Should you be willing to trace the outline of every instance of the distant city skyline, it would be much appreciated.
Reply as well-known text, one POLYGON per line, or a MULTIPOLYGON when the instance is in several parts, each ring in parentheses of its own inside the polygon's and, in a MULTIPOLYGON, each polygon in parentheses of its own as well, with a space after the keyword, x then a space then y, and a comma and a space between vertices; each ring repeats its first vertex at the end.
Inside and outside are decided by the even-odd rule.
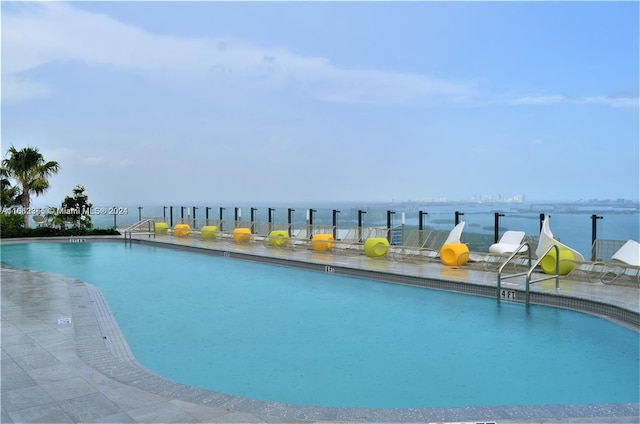
POLYGON ((487 194, 525 195, 527 201, 576 201, 589 198, 638 200, 640 194, 639 43, 639 2, 55 2, 1 2, 2 38, 2 154, 10 147, 36 146, 47 160, 59 161, 62 170, 50 180, 52 189, 34 203, 57 206, 77 184, 82 184, 95 205, 246 203, 388 202, 394 199, 466 199, 487 194))
POLYGON ((587 199, 558 200, 538 199, 529 200, 525 195, 517 195, 509 196, 501 195, 486 194, 482 195, 473 195, 469 198, 463 199, 435 198, 411 199, 404 200, 396 199, 392 199, 392 202, 413 201, 434 202, 432 203, 445 202, 467 202, 472 203, 476 202, 480 203, 484 202, 488 203, 492 202, 505 203, 530 203, 534 202, 571 203, 622 203, 637 202, 637 200, 620 198, 614 199, 599 199, 595 198, 587 199))

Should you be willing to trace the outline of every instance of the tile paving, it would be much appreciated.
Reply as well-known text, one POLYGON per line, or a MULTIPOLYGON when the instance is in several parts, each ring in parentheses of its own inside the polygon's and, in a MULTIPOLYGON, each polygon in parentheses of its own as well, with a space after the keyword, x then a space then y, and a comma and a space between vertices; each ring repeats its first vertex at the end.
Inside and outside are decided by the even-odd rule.
MULTIPOLYGON (((640 420, 639 403, 597 405, 558 405, 523 407, 430 408, 408 409, 321 408, 258 401, 216 393, 175 383, 149 372, 134 359, 99 289, 68 277, 31 271, 2 268, 1 277, 1 412, 0 423, 47 423, 110 422, 114 423, 321 422, 454 422, 458 421, 516 423, 589 422, 636 423, 640 420)), ((249 255, 255 259, 296 261, 300 263, 398 275, 417 276, 495 287, 495 273, 460 268, 447 268, 435 262, 417 265, 355 256, 339 256, 302 251, 270 249, 260 244, 240 245, 203 242, 199 240, 166 237, 148 241, 178 248, 211 249, 211 254, 249 255)), ((638 315, 638 288, 570 281, 561 283, 561 290, 556 291, 552 283, 541 283, 532 287, 533 292, 608 303, 638 315)), ((521 289, 522 282, 514 278, 506 287, 521 289)))

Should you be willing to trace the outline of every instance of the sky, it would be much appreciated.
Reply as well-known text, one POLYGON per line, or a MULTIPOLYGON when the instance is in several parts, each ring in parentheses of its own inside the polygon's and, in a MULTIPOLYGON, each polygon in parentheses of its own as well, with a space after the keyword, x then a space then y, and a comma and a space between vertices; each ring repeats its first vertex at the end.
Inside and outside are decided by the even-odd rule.
POLYGON ((9 146, 38 148, 47 160, 59 161, 62 170, 50 179, 51 187, 35 204, 58 205, 77 183, 84 185, 94 205, 250 202, 348 202, 438 199, 464 200, 477 195, 525 196, 526 200, 639 199, 639 2, 1 2, 2 43, 1 128, 3 158, 9 146))

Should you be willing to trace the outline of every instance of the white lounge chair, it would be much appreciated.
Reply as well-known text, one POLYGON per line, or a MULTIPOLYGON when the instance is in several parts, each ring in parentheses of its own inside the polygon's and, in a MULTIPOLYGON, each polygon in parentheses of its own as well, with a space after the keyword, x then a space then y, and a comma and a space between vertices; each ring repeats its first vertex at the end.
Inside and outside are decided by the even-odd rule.
POLYGON ((556 267, 556 254, 555 249, 548 250, 553 246, 557 246, 558 250, 559 269, 558 271, 560 275, 566 275, 572 272, 578 262, 584 262, 584 257, 577 251, 560 242, 554 238, 550 228, 549 217, 545 217, 535 253, 540 260, 540 266, 545 274, 551 274, 555 273, 556 267))
POLYGON ((393 246, 393 259, 400 261, 409 261, 430 260, 438 258, 440 255, 440 250, 442 246, 448 243, 460 243, 465 222, 463 221, 458 224, 450 231, 445 240, 435 235, 428 234, 428 236, 422 244, 422 247, 404 246, 393 246))
POLYGON ((462 221, 453 228, 449 234, 449 235, 443 244, 454 243, 460 243, 463 230, 465 223, 466 222, 462 221))
POLYGON ((640 266, 640 243, 633 240, 628 240, 617 252, 612 255, 611 259, 615 261, 621 262, 628 265, 636 266, 640 266))
POLYGON ((398 261, 408 260, 407 251, 421 249, 425 247, 433 234, 433 231, 427 230, 411 230, 406 239, 401 245, 391 245, 389 251, 389 256, 398 261))
POLYGON ((584 261, 584 256, 577 251, 569 247, 555 239, 551 231, 549 221, 549 217, 545 217, 539 239, 537 247, 535 253, 538 258, 541 258, 552 245, 556 245, 560 250, 565 249, 573 253, 575 261, 584 261))
POLYGON ((628 286, 640 288, 640 245, 633 240, 629 240, 620 247, 611 257, 610 261, 594 261, 577 262, 574 270, 569 274, 572 278, 586 280, 590 282, 600 282, 606 284, 612 284, 628 286))
MULTIPOLYGON (((522 243, 526 235, 524 231, 510 231, 505 232, 497 243, 493 244, 489 247, 489 252, 496 254, 511 254, 515 252, 522 243)), ((526 246, 519 252, 525 252, 528 250, 526 246)))

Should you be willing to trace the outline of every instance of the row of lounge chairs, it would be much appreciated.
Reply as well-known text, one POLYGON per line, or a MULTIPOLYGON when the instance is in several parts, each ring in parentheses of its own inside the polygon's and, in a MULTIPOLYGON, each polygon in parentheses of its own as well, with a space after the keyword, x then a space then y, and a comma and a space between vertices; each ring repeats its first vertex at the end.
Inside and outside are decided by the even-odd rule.
MULTIPOLYGON (((594 282, 640 285, 640 262, 639 243, 632 240, 620 242, 620 246, 609 258, 602 258, 595 261, 588 261, 578 252, 556 239, 550 229, 549 218, 543 221, 540 237, 529 237, 522 231, 506 231, 498 242, 489 247, 489 252, 469 252, 468 267, 490 271, 496 271, 515 251, 519 254, 508 263, 517 270, 529 265, 529 255, 534 258, 540 258, 548 253, 555 254, 553 245, 557 246, 561 261, 572 263, 566 278, 576 278, 594 282), (566 257, 562 256, 567 252, 571 253, 566 257)), ((334 226, 308 225, 294 232, 287 223, 263 223, 258 230, 254 228, 255 223, 246 221, 233 222, 233 227, 221 232, 223 221, 211 220, 200 231, 190 234, 209 241, 244 242, 256 242, 273 249, 308 250, 347 255, 364 255, 366 241, 370 239, 384 240, 389 238, 388 229, 356 227, 349 230, 344 234, 339 234, 334 226)), ((444 245, 461 243, 465 223, 461 222, 450 231, 411 230, 401 245, 385 245, 383 257, 399 262, 426 263, 440 258, 440 250, 444 245)))
POLYGON ((479 264, 486 269, 496 269, 502 265, 508 256, 517 251, 523 254, 513 262, 514 267, 529 265, 525 257, 528 247, 536 246, 532 254, 532 258, 541 258, 547 254, 551 254, 555 261, 555 249, 551 248, 556 245, 560 261, 560 273, 565 274, 566 278, 585 280, 590 282, 617 283, 640 286, 640 244, 633 240, 624 241, 602 240, 596 240, 592 248, 594 253, 595 260, 587 260, 577 251, 559 241, 553 234, 550 228, 549 217, 544 219, 539 237, 526 237, 523 231, 506 231, 500 241, 489 248, 489 254, 472 254, 472 263, 479 264), (606 254, 598 247, 603 244, 616 246, 612 253, 606 254))
MULTIPOLYGON (((364 253, 366 241, 371 239, 388 240, 389 232, 388 228, 357 227, 352 228, 341 234, 335 227, 320 225, 306 225, 303 229, 293 230, 289 224, 276 222, 264 223, 256 231, 254 222, 246 221, 237 221, 228 226, 220 220, 210 220, 198 231, 191 231, 186 224, 179 224, 174 227, 173 234, 179 237, 197 237, 214 242, 247 242, 260 243, 269 248, 290 249, 295 250, 310 249, 322 252, 356 255, 364 253), (230 227, 223 230, 219 228, 230 227)), ((438 258, 440 248, 446 243, 460 242, 464 223, 463 221, 451 231, 432 231, 412 230, 402 245, 387 245, 383 256, 400 261, 416 262, 438 258)), ((168 226, 164 223, 160 223, 167 233, 168 226)))

